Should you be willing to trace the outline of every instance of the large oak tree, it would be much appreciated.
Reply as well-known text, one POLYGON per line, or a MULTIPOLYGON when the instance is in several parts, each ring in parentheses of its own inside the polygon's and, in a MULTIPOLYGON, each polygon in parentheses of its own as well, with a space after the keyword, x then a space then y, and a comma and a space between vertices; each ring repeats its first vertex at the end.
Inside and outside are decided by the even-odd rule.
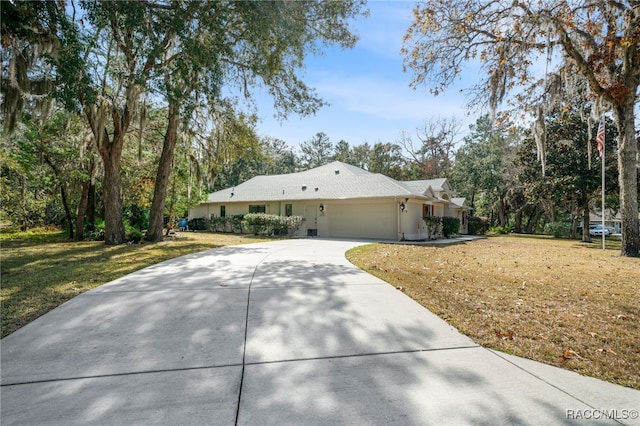
POLYGON ((407 32, 404 42, 405 65, 414 72, 413 86, 429 85, 434 93, 438 94, 457 79, 468 61, 480 60, 487 77, 474 88, 476 93, 494 109, 506 98, 522 111, 530 111, 538 124, 535 133, 543 165, 545 136, 544 117, 552 107, 565 107, 574 101, 573 93, 580 84, 586 84, 594 104, 593 115, 595 119, 610 110, 618 131, 618 157, 622 230, 622 256, 640 256, 637 186, 638 164, 638 144, 635 134, 635 108, 640 82, 640 9, 637 1, 567 1, 545 0, 534 2, 514 1, 434 0, 415 6, 414 21, 407 32))
POLYGON ((10 59, 3 61, 3 73, 11 83, 12 102, 3 102, 3 113, 11 127, 17 118, 25 94, 37 79, 10 70, 34 69, 33 60, 18 62, 36 41, 40 46, 49 46, 46 58, 53 84, 33 93, 45 97, 52 89, 68 108, 83 111, 93 133, 97 149, 104 165, 103 201, 105 209, 105 243, 112 244, 124 243, 121 167, 123 148, 140 115, 140 96, 146 93, 165 100, 168 113, 163 148, 158 167, 147 239, 158 242, 162 237, 164 207, 172 161, 180 126, 187 126, 195 109, 204 106, 214 113, 223 93, 232 86, 249 98, 252 87, 261 86, 273 97, 276 109, 282 118, 291 113, 312 114, 325 104, 301 78, 305 57, 310 54, 319 54, 325 46, 336 44, 344 48, 354 46, 356 40, 348 21, 364 12, 364 0, 333 2, 302 1, 296 2, 274 1, 143 1, 127 2, 86 0, 78 2, 32 2, 3 8, 3 44, 11 46, 10 59), (5 15, 13 17, 11 29, 4 24, 5 15), (4 37, 6 31, 12 38, 4 37))
POLYGON ((302 1, 298 2, 244 1, 223 2, 191 1, 184 5, 169 2, 166 7, 172 9, 171 17, 179 26, 172 37, 170 41, 170 53, 165 55, 164 76, 164 92, 169 104, 169 121, 157 177, 146 239, 158 242, 162 237, 164 202, 173 151, 177 139, 178 117, 187 118, 200 97, 214 113, 223 87, 234 86, 250 97, 250 88, 257 85, 264 86, 273 98, 276 110, 284 116, 292 112, 304 115, 314 113, 324 104, 298 76, 308 53, 321 53, 320 46, 334 43, 344 47, 352 47, 357 38, 349 31, 348 20, 362 12, 363 1, 327 2, 302 1))

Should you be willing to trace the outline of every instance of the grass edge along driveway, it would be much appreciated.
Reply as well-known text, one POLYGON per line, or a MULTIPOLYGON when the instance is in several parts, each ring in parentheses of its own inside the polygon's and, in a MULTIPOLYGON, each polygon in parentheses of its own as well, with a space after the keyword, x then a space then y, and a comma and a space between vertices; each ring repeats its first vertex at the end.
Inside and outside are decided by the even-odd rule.
MULTIPOLYGON (((604 251, 575 241, 513 236, 502 236, 465 244, 442 247, 380 244, 362 246, 350 251, 346 257, 356 265, 392 284, 482 345, 630 387, 640 389, 640 331, 638 326, 640 303, 640 259, 622 258, 617 255, 619 248, 604 251)), ((107 246, 100 242, 70 242, 59 232, 36 231, 29 233, 0 233, 0 310, 2 314, 2 338, 77 295, 144 267, 187 254, 223 246, 268 241, 264 238, 208 233, 183 233, 177 238, 154 244, 107 246)))
POLYGON ((75 242, 67 240, 61 231, 36 230, 29 232, 0 232, 0 302, 2 337, 6 336, 72 298, 91 289, 148 266, 173 258, 218 247, 267 241, 271 239, 243 235, 182 232, 175 238, 168 238, 160 243, 127 244, 108 246, 102 242, 90 241, 75 242))
POLYGON ((396 287, 481 345, 640 390, 640 259, 619 257, 617 250, 600 250, 598 244, 586 244, 576 241, 539 237, 510 235, 489 238, 468 243, 445 246, 378 244, 357 247, 347 253, 348 259, 356 265, 396 287))

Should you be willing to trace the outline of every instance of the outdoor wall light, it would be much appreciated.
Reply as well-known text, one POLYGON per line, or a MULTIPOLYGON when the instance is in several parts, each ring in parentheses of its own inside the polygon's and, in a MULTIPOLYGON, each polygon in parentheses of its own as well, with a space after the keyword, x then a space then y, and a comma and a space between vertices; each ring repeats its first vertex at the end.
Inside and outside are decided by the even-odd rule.
POLYGON ((319 208, 320 212, 324 212, 325 208, 326 207, 322 204, 320 204, 319 208))
POLYGON ((407 211, 406 210, 406 205, 403 201, 401 204, 400 202, 400 210, 403 212, 407 211))

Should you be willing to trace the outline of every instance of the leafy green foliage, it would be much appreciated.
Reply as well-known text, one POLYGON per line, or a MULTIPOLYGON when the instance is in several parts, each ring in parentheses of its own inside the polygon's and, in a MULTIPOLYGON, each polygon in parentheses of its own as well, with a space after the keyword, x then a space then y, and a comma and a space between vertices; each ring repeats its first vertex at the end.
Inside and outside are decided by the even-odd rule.
POLYGON ((143 234, 142 231, 133 227, 128 227, 125 225, 127 241, 135 243, 139 243, 143 238, 143 234))
MULTIPOLYGON (((519 170, 516 179, 522 186, 524 196, 531 203, 544 203, 551 222, 558 222, 557 216, 564 216, 576 218, 586 216, 595 199, 600 199, 601 183, 601 160, 597 157, 594 140, 589 140, 586 126, 577 114, 566 114, 562 116, 550 117, 547 124, 546 172, 543 177, 537 157, 534 138, 526 138, 518 149, 514 161, 519 170), (590 166, 587 144, 591 144, 592 157, 590 166)), ((619 193, 617 166, 615 155, 606 156, 605 189, 607 193, 614 197, 619 193)), ((615 140, 617 134, 612 126, 608 126, 606 140, 615 140)), ((586 241, 590 241, 587 233, 586 241)))
POLYGON ((427 216, 422 218, 426 226, 427 230, 428 238, 434 238, 440 232, 442 225, 442 217, 434 216, 427 216))
POLYGON ((556 238, 569 237, 571 230, 571 224, 566 222, 550 222, 546 224, 544 230, 545 234, 554 236, 556 238))
POLYGON ((455 157, 455 165, 453 170, 452 183, 460 195, 467 198, 478 215, 491 216, 495 212, 494 217, 499 215, 497 211, 500 207, 496 202, 501 198, 505 198, 513 186, 513 172, 510 159, 519 140, 519 131, 508 122, 498 125, 493 125, 489 117, 485 115, 477 120, 475 125, 471 127, 472 133, 464 139, 464 143, 458 150, 455 157), (478 199, 491 200, 487 203, 478 203, 478 199))
POLYGON ((309 169, 321 166, 330 162, 334 152, 334 148, 328 136, 324 132, 319 132, 313 137, 300 145, 301 155, 301 164, 304 169, 309 169))
MULTIPOLYGON (((585 142, 588 138, 586 125, 580 121, 579 117, 575 116, 555 117, 548 122, 547 161, 546 172, 543 178, 537 158, 535 148, 535 141, 531 138, 526 138, 518 151, 514 162, 521 168, 517 179, 526 187, 525 194, 530 200, 550 199, 559 204, 566 200, 574 200, 580 197, 592 198, 598 191, 600 184, 600 173, 599 160, 595 154, 590 167, 587 155, 587 148, 585 142)), ((618 190, 615 183, 616 169, 614 162, 615 158, 612 154, 609 158, 610 162, 609 185, 613 184, 612 190, 618 190)), ((615 135, 612 128, 607 135, 615 141, 615 135)), ((593 141, 593 151, 597 152, 593 141)))
POLYGON ((53 195, 45 181, 46 177, 40 173, 44 169, 32 155, 20 148, 8 151, 5 147, 0 153, 0 185, 2 189, 0 193, 0 202, 2 206, 0 210, 0 219, 10 221, 18 226, 23 230, 45 223, 45 210, 53 195))
POLYGON ((103 219, 97 222, 92 230, 86 230, 85 235, 86 239, 92 241, 104 241, 105 235, 105 223, 103 219))
POLYGON ((210 220, 210 227, 211 231, 216 232, 231 232, 231 217, 212 217, 210 220))
POLYGON ((406 162, 402 154, 402 148, 397 144, 377 142, 373 145, 368 153, 367 164, 368 170, 373 173, 379 173, 384 174, 392 178, 400 180, 406 179, 408 171, 406 162))
POLYGON ((468 230, 469 234, 474 235, 484 235, 488 230, 489 224, 486 218, 483 218, 474 216, 470 216, 467 218, 468 222, 468 230))
POLYGON ((264 235, 268 236, 273 234, 280 235, 288 235, 293 233, 300 227, 304 220, 304 218, 299 216, 281 216, 262 213, 249 213, 244 216, 243 227, 255 235, 264 235))
POLYGON ((233 215, 229 218, 232 232, 237 233, 243 233, 243 226, 244 216, 243 214, 239 214, 237 215, 233 215))
MULTIPOLYGON (((544 169, 547 143, 551 141, 545 120, 558 111, 568 112, 577 107, 578 115, 596 122, 606 113, 611 113, 618 132, 617 144, 609 143, 615 139, 606 138, 608 148, 617 145, 618 174, 623 235, 621 252, 622 256, 640 256, 640 230, 638 214, 638 150, 636 120, 640 64, 637 53, 640 45, 640 19, 635 2, 600 3, 542 1, 524 4, 520 2, 505 3, 495 0, 472 2, 457 0, 435 0, 417 3, 414 9, 414 20, 404 37, 402 50, 405 67, 413 71, 412 87, 426 86, 436 95, 457 81, 467 61, 480 60, 485 77, 470 91, 475 95, 471 103, 486 104, 493 113, 503 104, 512 113, 532 118, 532 134, 536 143, 537 159, 544 169), (537 77, 539 60, 545 54, 548 59, 543 82, 537 77)), ((569 186, 576 184, 569 179, 569 186)))
POLYGON ((442 218, 443 233, 445 237, 450 237, 450 236, 458 234, 460 229, 460 219, 456 217, 450 217, 446 216, 442 218))
POLYGON ((507 234, 511 232, 512 232, 512 227, 508 226, 498 226, 494 227, 492 227, 488 230, 492 233, 497 234, 507 234))

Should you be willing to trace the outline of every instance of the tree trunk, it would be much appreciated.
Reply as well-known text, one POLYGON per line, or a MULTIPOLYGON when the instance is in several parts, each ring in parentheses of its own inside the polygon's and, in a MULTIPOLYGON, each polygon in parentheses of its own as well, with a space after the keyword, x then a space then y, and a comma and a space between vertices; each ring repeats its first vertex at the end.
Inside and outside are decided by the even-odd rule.
POLYGON ((526 205, 517 209, 515 213, 514 222, 514 232, 520 234, 518 233, 522 233, 522 221, 523 211, 526 207, 526 205))
MULTIPOLYGON (((72 239, 74 238, 74 232, 73 228, 74 224, 70 209, 68 203, 67 194, 63 183, 59 184, 61 199, 65 213, 65 217, 68 225, 69 238, 72 239)), ((46 163, 50 166, 54 173, 57 179, 62 179, 57 168, 53 163, 47 154, 44 154, 44 159, 46 163)))
POLYGON ((103 155, 104 169, 103 194, 102 198, 105 211, 105 244, 112 245, 124 243, 126 238, 125 230, 123 222, 123 211, 121 195, 120 153, 110 149, 108 155, 103 155))
POLYGON ((543 209, 547 212, 548 216, 550 222, 556 222, 556 208, 555 203, 549 200, 542 200, 541 202, 543 209))
POLYGON ((89 185, 87 201, 86 218, 87 229, 91 231, 95 231, 95 215, 96 211, 95 194, 96 193, 95 189, 95 185, 92 179, 89 185))
POLYGON ((571 202, 570 215, 571 220, 570 229, 570 238, 575 239, 577 235, 577 224, 580 214, 580 204, 574 200, 571 202))
POLYGON ((525 232, 528 234, 533 234, 536 228, 539 221, 542 217, 546 211, 538 204, 535 205, 534 210, 529 218, 525 232))
POLYGON ((91 184, 90 178, 88 181, 82 183, 82 190, 80 198, 78 202, 76 220, 75 227, 76 225, 76 240, 80 241, 84 239, 84 221, 85 215, 87 208, 89 195, 89 191, 91 184))
POLYGON ((66 219, 68 226, 69 238, 72 239, 74 238, 74 223, 68 203, 66 192, 64 185, 61 184, 60 187, 61 198, 65 212, 66 219))
MULTIPOLYGON (((76 212, 76 240, 80 241, 84 239, 84 231, 85 215, 87 215, 87 209, 89 205, 90 191, 93 185, 95 166, 95 162, 92 158, 89 162, 88 167, 89 179, 82 183, 82 189, 76 212)), ((93 204, 93 208, 95 211, 95 204, 93 204)))
POLYGON ((587 242, 591 243, 592 242, 590 234, 589 235, 590 215, 589 200, 590 199, 586 198, 582 200, 581 206, 583 211, 583 223, 582 238, 582 242, 587 242))
POLYGON ((155 182, 153 199, 150 210, 149 226, 145 238, 148 241, 157 242, 162 241, 163 237, 165 201, 166 197, 174 150, 177 140, 177 133, 179 121, 179 112, 178 107, 175 102, 169 101, 168 123, 164 139, 163 148, 158 168, 155 182))
MULTIPOLYGON (((623 105, 618 105, 615 109, 615 115, 618 132, 618 160, 620 195, 620 210, 622 221, 622 233, 621 256, 640 257, 640 237, 638 212, 638 190, 637 186, 638 172, 637 167, 638 143, 635 136, 634 96, 629 96, 629 100, 623 105)), ((613 151, 609 148, 605 148, 605 153, 613 151)), ((613 145, 612 140, 609 145, 613 145)))
POLYGON ((503 227, 507 226, 506 204, 504 200, 504 197, 500 196, 498 202, 498 215, 499 227, 503 227))
POLYGON ((105 244, 110 245, 120 244, 126 242, 126 237, 123 220, 123 214, 121 192, 121 169, 120 164, 123 148, 125 135, 133 117, 133 107, 138 94, 138 89, 136 85, 131 85, 125 90, 126 102, 121 114, 119 109, 111 105, 108 111, 98 110, 96 106, 85 106, 84 111, 94 135, 98 151, 103 161, 104 169, 103 193, 102 198, 104 208, 105 230, 105 244), (106 120, 107 113, 111 114, 111 123, 113 127, 113 133, 111 137, 104 124, 99 122, 106 120))

